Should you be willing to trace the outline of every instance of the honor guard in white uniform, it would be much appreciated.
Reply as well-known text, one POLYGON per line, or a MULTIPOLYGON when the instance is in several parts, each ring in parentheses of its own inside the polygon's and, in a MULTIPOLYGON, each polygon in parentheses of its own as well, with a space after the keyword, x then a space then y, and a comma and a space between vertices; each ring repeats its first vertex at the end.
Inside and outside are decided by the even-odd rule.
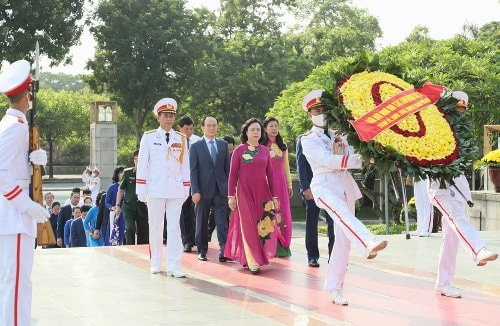
POLYGON ((29 61, 21 60, 15 62, 5 69, 0 76, 0 92, 8 96, 10 107, 0 122, 0 157, 0 210, 1 214, 0 221, 0 325, 10 326, 15 325, 30 325, 31 319, 32 285, 31 278, 36 234, 37 230, 36 223, 45 222, 49 217, 48 210, 29 198, 30 171, 29 162, 39 165, 45 165, 47 161, 46 153, 42 150, 34 151, 29 155, 29 130, 26 113, 30 107, 31 95, 29 87, 31 81, 29 61))
POLYGON ((313 90, 305 96, 302 106, 312 120, 313 128, 301 138, 303 152, 313 171, 313 177, 310 185, 314 200, 317 206, 327 211, 334 221, 335 235, 335 241, 329 262, 324 289, 332 295, 332 301, 339 305, 348 305, 347 301, 341 293, 345 277, 351 243, 368 259, 374 258, 378 252, 386 247, 387 242, 376 239, 364 225, 354 215, 354 202, 361 197, 361 193, 354 179, 347 170, 361 168, 362 162, 360 155, 354 153, 353 148, 347 144, 345 137, 332 130, 328 130, 324 108, 320 100, 324 90, 313 90))
POLYGON ((168 250, 167 269, 167 274, 176 277, 184 277, 185 275, 180 268, 180 259, 183 250, 180 227, 180 216, 182 205, 189 195, 190 183, 190 173, 188 151, 186 137, 182 134, 172 129, 175 119, 175 115, 177 108, 177 102, 171 98, 163 98, 157 102, 154 108, 154 112, 160 125, 158 129, 146 132, 141 139, 138 159, 136 179, 136 192, 139 200, 147 203, 149 220, 149 236, 151 260, 151 272, 155 274, 159 273, 162 257, 164 216, 166 212, 167 224, 167 246, 168 250))
MULTIPOLYGON (((456 257, 459 243, 463 246, 477 266, 484 266, 488 262, 498 259, 498 254, 487 250, 484 241, 481 237, 476 229, 470 224, 466 218, 466 207, 467 203, 472 197, 468 182, 463 174, 453 180, 455 185, 447 184, 447 189, 440 189, 440 182, 436 180, 431 180, 429 191, 429 196, 434 204, 442 213, 442 224, 443 234, 439 260, 438 273, 435 287, 436 293, 449 297, 457 298, 461 298, 461 292, 452 286, 452 282, 454 277, 456 265, 456 257)), ((468 97, 466 93, 460 91, 452 92, 452 96, 459 100, 456 110, 463 113, 467 107, 468 97)))
POLYGON ((87 188, 91 191, 91 195, 93 203, 95 203, 98 194, 100 190, 101 182, 99 175, 100 175, 100 172, 96 166, 93 170, 89 167, 88 166, 82 174, 82 180, 85 186, 85 188, 87 188))

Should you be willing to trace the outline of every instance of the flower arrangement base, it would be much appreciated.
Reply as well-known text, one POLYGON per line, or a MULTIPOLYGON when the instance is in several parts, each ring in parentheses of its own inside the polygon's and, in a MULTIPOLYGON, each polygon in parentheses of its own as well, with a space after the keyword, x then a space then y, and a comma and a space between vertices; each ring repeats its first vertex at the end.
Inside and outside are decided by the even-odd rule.
POLYGON ((500 167, 489 167, 488 169, 489 177, 494 186, 494 189, 496 193, 500 193, 500 167))

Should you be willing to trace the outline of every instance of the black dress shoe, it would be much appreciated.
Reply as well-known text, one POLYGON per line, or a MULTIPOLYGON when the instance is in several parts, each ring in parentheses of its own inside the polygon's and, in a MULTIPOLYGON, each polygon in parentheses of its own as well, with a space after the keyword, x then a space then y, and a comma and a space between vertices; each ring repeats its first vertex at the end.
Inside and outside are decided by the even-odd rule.
POLYGON ((317 260, 318 259, 310 259, 308 263, 309 266, 312 267, 316 267, 314 268, 320 267, 320 265, 317 260))
POLYGON ((192 250, 192 246, 188 244, 187 244, 185 245, 184 246, 184 252, 191 252, 192 250))
POLYGON ((219 262, 226 262, 231 261, 233 260, 229 258, 224 256, 219 256, 219 262))
POLYGON ((198 260, 203 261, 207 261, 207 259, 206 254, 202 253, 198 255, 198 260))

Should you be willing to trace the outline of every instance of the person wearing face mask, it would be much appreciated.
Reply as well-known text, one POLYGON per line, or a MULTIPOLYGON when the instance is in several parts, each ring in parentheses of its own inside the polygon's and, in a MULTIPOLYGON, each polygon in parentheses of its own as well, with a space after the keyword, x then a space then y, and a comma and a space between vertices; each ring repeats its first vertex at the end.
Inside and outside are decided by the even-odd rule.
POLYGON ((318 207, 323 209, 332 217, 334 224, 335 241, 329 262, 325 282, 324 289, 331 294, 332 302, 338 305, 347 305, 348 301, 341 293, 346 273, 351 243, 368 259, 372 259, 387 246, 387 241, 378 240, 354 215, 354 205, 356 200, 362 197, 359 188, 347 169, 358 169, 362 167, 361 155, 355 153, 353 148, 347 142, 345 136, 333 130, 328 129, 325 109, 321 101, 321 97, 324 90, 317 89, 310 92, 304 97, 302 105, 314 125, 311 130, 303 135, 301 139, 303 152, 313 171, 313 176, 310 186, 315 203, 318 207))
POLYGON ((31 274, 34 256, 35 240, 37 229, 36 223, 44 223, 50 216, 47 209, 30 199, 29 195, 30 173, 30 162, 36 165, 45 165, 47 161, 46 151, 42 150, 36 150, 29 153, 29 130, 26 116, 31 100, 30 86, 32 81, 30 74, 30 63, 25 60, 20 60, 13 63, 0 74, 0 92, 7 96, 10 105, 0 123, 0 210, 2 214, 0 221, 0 325, 30 325, 31 320, 32 287, 31 274))

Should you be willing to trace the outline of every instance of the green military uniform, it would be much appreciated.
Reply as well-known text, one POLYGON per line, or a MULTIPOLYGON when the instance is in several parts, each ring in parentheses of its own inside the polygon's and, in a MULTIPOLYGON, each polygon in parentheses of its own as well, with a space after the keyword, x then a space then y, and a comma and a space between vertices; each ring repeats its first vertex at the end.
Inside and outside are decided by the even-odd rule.
POLYGON ((149 231, 147 206, 142 202, 138 200, 136 193, 136 171, 132 168, 126 168, 124 171, 119 187, 124 190, 124 194, 123 203, 121 209, 122 209, 125 221, 125 227, 126 245, 135 245, 135 235, 137 229, 137 244, 148 244, 149 231))

